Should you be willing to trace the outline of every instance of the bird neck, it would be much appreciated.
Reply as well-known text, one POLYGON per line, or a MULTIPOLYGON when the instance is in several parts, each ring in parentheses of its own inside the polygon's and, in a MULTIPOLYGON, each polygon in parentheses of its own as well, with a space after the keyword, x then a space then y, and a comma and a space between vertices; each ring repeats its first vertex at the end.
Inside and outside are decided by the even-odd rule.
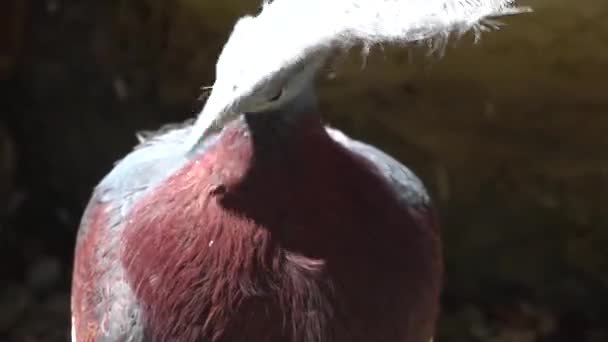
POLYGON ((287 123, 297 123, 304 118, 316 115, 318 116, 319 110, 318 100, 314 88, 312 80, 304 83, 297 94, 285 102, 278 108, 269 111, 258 113, 253 113, 249 116, 254 120, 258 117, 269 117, 276 121, 281 121, 287 123))
POLYGON ((259 113, 248 113, 244 114, 244 119, 250 133, 253 150, 256 159, 263 160, 282 151, 289 150, 290 146, 297 141, 310 137, 310 134, 315 134, 323 129, 320 112, 315 94, 312 87, 306 87, 302 92, 279 108, 275 110, 259 113))

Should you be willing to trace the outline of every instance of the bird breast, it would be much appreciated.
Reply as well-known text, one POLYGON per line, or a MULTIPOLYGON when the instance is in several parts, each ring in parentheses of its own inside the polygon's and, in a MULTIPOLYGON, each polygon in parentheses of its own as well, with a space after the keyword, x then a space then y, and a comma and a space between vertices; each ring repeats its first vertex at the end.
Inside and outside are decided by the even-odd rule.
POLYGON ((145 330, 151 341, 197 341, 238 342, 251 340, 275 342, 429 341, 437 309, 439 254, 438 239, 431 228, 432 214, 405 205, 370 163, 351 153, 328 136, 320 121, 310 117, 290 131, 267 122, 238 121, 225 128, 217 142, 202 154, 192 159, 133 206, 124 231, 122 260, 128 280, 144 310, 145 330))

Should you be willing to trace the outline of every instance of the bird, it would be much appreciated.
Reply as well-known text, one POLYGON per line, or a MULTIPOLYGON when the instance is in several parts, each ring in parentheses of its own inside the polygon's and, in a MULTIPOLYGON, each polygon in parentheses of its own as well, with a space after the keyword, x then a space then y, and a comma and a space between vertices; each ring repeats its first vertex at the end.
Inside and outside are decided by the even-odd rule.
POLYGON ((508 0, 276 0, 263 2, 258 14, 239 17, 216 63, 216 77, 205 104, 195 120, 140 137, 141 142, 98 183, 83 214, 76 239, 71 288, 72 341, 193 342, 430 342, 435 334, 444 274, 442 244, 438 215, 424 184, 409 168, 379 148, 353 138, 325 124, 313 81, 333 55, 360 46, 370 48, 381 43, 410 44, 423 43, 444 44, 451 33, 482 32, 495 26, 493 18, 527 11, 508 0))

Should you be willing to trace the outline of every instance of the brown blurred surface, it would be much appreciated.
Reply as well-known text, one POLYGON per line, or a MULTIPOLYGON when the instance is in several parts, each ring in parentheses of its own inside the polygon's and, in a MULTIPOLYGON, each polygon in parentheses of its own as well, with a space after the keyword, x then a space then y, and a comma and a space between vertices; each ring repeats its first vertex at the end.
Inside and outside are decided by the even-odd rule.
MULTIPOLYGON (((374 52, 363 71, 357 53, 335 63, 336 78, 320 77, 321 99, 329 122, 354 136, 376 144, 410 165, 429 184, 442 215, 448 277, 438 341, 608 342, 608 212, 604 208, 608 195, 608 5, 605 1, 528 0, 537 9, 533 15, 507 19, 508 25, 498 32, 486 34, 478 46, 465 39, 449 48, 444 58, 426 57, 422 50, 374 52)), ((14 11, 26 2, 15 0, 0 4, 0 62, 11 55, 10 73, 0 67, 0 256, 5 262, 0 274, 0 341, 67 341, 69 321, 68 295, 72 250, 78 221, 93 186, 136 143, 135 132, 188 118, 200 108, 199 87, 213 83, 213 63, 237 15, 256 9, 257 1, 147 0, 61 0, 32 1, 25 12, 14 11)))
POLYGON ((0 12, 0 80, 10 76, 19 53, 22 37, 25 19, 26 7, 26 1, 16 0, 5 0, 2 5, 0 12))

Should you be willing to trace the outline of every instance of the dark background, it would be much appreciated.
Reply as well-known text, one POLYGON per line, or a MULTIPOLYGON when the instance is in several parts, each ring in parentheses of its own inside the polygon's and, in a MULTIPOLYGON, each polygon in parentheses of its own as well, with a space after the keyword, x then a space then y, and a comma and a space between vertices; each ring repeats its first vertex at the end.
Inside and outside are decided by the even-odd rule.
MULTIPOLYGON (((538 13, 508 20, 509 25, 499 32, 487 34, 477 46, 466 39, 449 48, 444 58, 427 56, 420 49, 375 51, 364 69, 357 53, 336 63, 319 82, 324 110, 330 123, 356 137, 376 144, 411 166, 428 183, 442 216, 448 274, 438 341, 530 342, 541 341, 608 341, 608 214, 604 208, 608 195, 608 6, 601 1, 529 1, 538 13)), ((69 285, 75 232, 92 188, 136 142, 135 133, 192 117, 201 106, 199 87, 213 83, 213 64, 237 16, 256 9, 257 1, 155 0, 6 0, 0 3, 0 259, 0 341, 67 341, 69 334, 69 285)))

